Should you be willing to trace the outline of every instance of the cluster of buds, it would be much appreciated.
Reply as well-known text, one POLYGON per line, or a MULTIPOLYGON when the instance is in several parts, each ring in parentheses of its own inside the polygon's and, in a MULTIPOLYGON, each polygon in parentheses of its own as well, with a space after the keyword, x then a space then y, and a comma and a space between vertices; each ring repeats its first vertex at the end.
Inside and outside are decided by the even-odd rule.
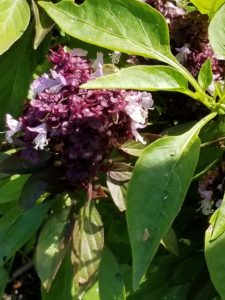
POLYGON ((169 26, 171 41, 171 49, 181 63, 196 77, 202 65, 208 57, 210 58, 212 63, 212 69, 214 76, 214 80, 219 81, 223 80, 224 74, 224 62, 218 60, 215 56, 209 42, 208 35, 208 30, 209 20, 207 15, 202 15, 197 10, 189 13, 183 8, 178 5, 179 1, 165 0, 147 0, 146 2, 163 14, 166 19, 169 26))
POLYGON ((198 191, 202 199, 201 202, 200 209, 204 215, 209 215, 213 213, 215 209, 219 207, 221 204, 223 198, 225 179, 225 162, 222 162, 221 166, 217 167, 214 169, 209 171, 203 176, 199 182, 198 191))
POLYGON ((93 177, 100 168, 104 159, 109 155, 112 149, 117 147, 120 143, 133 138, 143 143, 145 142, 137 129, 145 127, 149 110, 153 105, 151 94, 146 92, 118 90, 87 90, 79 87, 84 83, 102 75, 103 53, 98 53, 97 59, 93 64, 87 57, 87 52, 82 49, 74 49, 70 51, 60 47, 55 51, 51 51, 49 59, 53 66, 49 73, 38 78, 32 83, 31 88, 32 99, 26 103, 21 117, 17 121, 8 114, 6 122, 8 129, 6 136, 8 142, 13 143, 12 137, 16 133, 17 138, 24 143, 23 158, 32 159, 32 152, 46 150, 50 152, 65 173, 65 178, 73 185, 85 183, 93 177))

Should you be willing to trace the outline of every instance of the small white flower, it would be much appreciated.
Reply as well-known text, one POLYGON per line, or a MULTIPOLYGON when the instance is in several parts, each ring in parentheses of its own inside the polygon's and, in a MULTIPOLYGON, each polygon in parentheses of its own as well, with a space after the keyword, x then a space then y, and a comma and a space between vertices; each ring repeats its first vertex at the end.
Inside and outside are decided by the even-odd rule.
POLYGON ((83 56, 87 56, 88 53, 89 52, 80 48, 75 48, 70 51, 70 52, 72 56, 79 56, 79 57, 83 56))
POLYGON ((103 63, 104 65, 103 57, 103 53, 101 52, 97 52, 97 57, 95 61, 93 62, 92 66, 95 71, 92 75, 92 79, 96 79, 94 78, 99 77, 103 76, 103 63))
POLYGON ((6 131, 6 139, 9 143, 13 143, 12 137, 16 132, 20 131, 22 124, 22 122, 15 120, 10 114, 6 114, 6 123, 9 129, 9 130, 6 131))
POLYGON ((148 109, 150 109, 153 105, 153 101, 151 96, 152 95, 146 92, 140 93, 142 92, 138 92, 137 94, 130 95, 125 98, 127 99, 125 99, 128 103, 125 108, 125 111, 130 117, 133 121, 143 124, 145 124, 146 119, 148 115, 148 109))
POLYGON ((137 130, 138 129, 140 129, 141 127, 141 129, 146 127, 146 125, 141 124, 134 121, 132 121, 131 124, 131 131, 133 135, 135 138, 135 140, 143 144, 146 144, 146 140, 145 142, 142 136, 141 136, 137 130))
POLYGON ((213 203, 214 202, 208 199, 205 199, 201 201, 201 204, 200 209, 204 215, 208 215, 212 213, 213 211, 212 209, 213 203))
POLYGON ((114 51, 112 55, 111 53, 112 64, 118 64, 121 56, 121 52, 117 51, 114 51))
POLYGON ((175 56, 180 63, 182 63, 187 60, 187 55, 191 53, 191 50, 189 49, 189 45, 186 43, 183 47, 179 48, 175 48, 178 52, 179 53, 175 56))
POLYGON ((32 128, 31 127, 27 127, 27 128, 29 131, 38 133, 38 134, 34 140, 33 139, 33 143, 35 144, 35 149, 39 149, 43 150, 46 145, 48 144, 47 137, 47 128, 45 123, 42 124, 32 128))

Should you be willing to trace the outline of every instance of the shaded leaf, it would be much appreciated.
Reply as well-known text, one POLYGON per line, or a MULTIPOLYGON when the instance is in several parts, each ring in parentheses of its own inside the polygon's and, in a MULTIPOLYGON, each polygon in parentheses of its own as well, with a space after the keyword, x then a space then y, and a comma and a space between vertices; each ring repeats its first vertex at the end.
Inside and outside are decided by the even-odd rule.
POLYGON ((26 182, 28 178, 28 176, 19 176, 12 178, 2 186, 0 188, 0 204, 4 203, 13 202, 18 200, 24 185, 26 182))
POLYGON ((125 300, 126 298, 125 291, 125 287, 123 282, 123 278, 117 262, 114 256, 111 251, 107 248, 104 248, 102 255, 99 271, 98 275, 99 291, 100 299, 103 300, 125 300))
POLYGON ((75 300, 75 292, 73 278, 73 268, 71 260, 71 248, 69 247, 65 256, 63 260, 55 278, 52 283, 50 291, 48 293, 43 287, 42 290, 42 300, 75 300))
POLYGON ((137 162, 130 182, 128 187, 127 202, 127 217, 128 227, 131 243, 133 262, 133 281, 134 289, 137 289, 138 284, 153 258, 161 240, 167 232, 180 209, 185 196, 191 182, 198 159, 200 147, 200 141, 198 137, 199 130, 211 119, 216 115, 211 113, 187 132, 179 136, 175 136, 165 137, 158 140, 146 148, 137 162))
POLYGON ((179 255, 179 247, 178 242, 175 231, 174 231, 172 227, 171 227, 162 239, 161 242, 166 249, 170 252, 176 255, 179 255))
POLYGON ((6 232, 0 233, 0 254, 1 264, 3 263, 3 259, 7 258, 7 259, 14 255, 16 251, 20 249, 35 233, 40 226, 48 210, 53 203, 49 202, 39 205, 38 205, 31 209, 26 211, 22 214, 17 219, 8 229, 6 232))
POLYGON ((225 284, 224 286, 225 279, 225 275, 224 271, 225 265, 225 259, 223 254, 225 250, 225 231, 216 238, 212 240, 213 228, 214 230, 216 218, 211 218, 210 223, 210 225, 206 231, 205 236, 205 256, 207 264, 211 279, 214 285, 223 300, 225 297, 225 284))
POLYGON ((65 255, 71 236, 73 219, 70 219, 71 215, 70 216, 72 201, 66 196, 63 197, 61 194, 60 201, 60 205, 55 209, 42 229, 39 237, 37 246, 36 251, 36 269, 41 281, 44 288, 49 291, 52 283, 59 269, 61 263, 65 255))
POLYGON ((35 34, 34 45, 34 49, 37 49, 46 36, 52 28, 54 25, 54 23, 53 22, 41 7, 38 7, 34 0, 32 0, 32 6, 34 14, 35 20, 35 34))
POLYGON ((99 214, 94 205, 94 201, 89 201, 85 206, 81 208, 78 218, 75 225, 73 236, 74 267, 75 273, 75 281, 77 286, 87 284, 91 280, 93 276, 96 272, 99 266, 102 251, 104 242, 103 225, 99 214))
POLYGON ((3 299, 3 293, 4 295, 5 288, 7 284, 9 276, 8 272, 2 267, 0 269, 0 299, 3 299))
POLYGON ((115 73, 106 76, 100 77, 95 80, 90 81, 81 86, 84 88, 93 89, 105 88, 114 89, 134 89, 148 91, 164 90, 171 91, 179 91, 181 92, 187 90, 187 81, 179 72, 172 68, 167 66, 142 66, 136 66, 123 69, 115 73))
POLYGON ((209 36, 210 43, 212 47, 212 48, 215 53, 216 56, 221 59, 225 59, 225 27, 220 25, 225 23, 225 4, 223 4, 220 8, 215 14, 212 19, 209 25, 209 30, 208 28, 209 36))
POLYGON ((11 45, 23 34, 29 23, 30 17, 30 11, 29 6, 26 0, 0 0, 0 26, 1 30, 0 37, 1 42, 0 45, 0 55, 7 50, 8 50, 11 45))
POLYGON ((20 152, 17 152, 9 156, 4 160, 0 163, 0 172, 10 174, 28 174, 43 169, 46 165, 47 161, 50 159, 51 155, 49 152, 44 151, 40 151, 38 152, 37 153, 37 157, 35 161, 29 160, 23 159, 25 158, 20 157, 20 152))
MULTIPOLYGON (((21 111, 24 101, 27 95, 32 74, 36 64, 36 55, 32 47, 32 31, 30 27, 23 35, 7 52, 0 56, 0 79, 1 77, 0 86, 0 114, 1 112, 0 126, 3 127, 5 120, 2 118, 5 114, 10 112, 14 117, 18 116, 21 111)), ((18 0, 16 1, 13 0, 13 2, 18 2, 18 0)), ((7 0, 3 2, 7 2, 7 0)))

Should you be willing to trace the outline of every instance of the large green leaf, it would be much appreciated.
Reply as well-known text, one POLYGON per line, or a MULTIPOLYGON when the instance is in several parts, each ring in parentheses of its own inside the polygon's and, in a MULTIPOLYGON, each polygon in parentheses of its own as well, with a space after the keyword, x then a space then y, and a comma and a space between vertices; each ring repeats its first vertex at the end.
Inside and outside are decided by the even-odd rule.
POLYGON ((110 250, 106 248, 105 248, 103 252, 101 261, 98 275, 99 289, 100 299, 103 300, 124 300, 126 299, 125 294, 125 287, 123 281, 122 275, 117 262, 114 256, 110 250))
POLYGON ((212 18, 219 9, 225 2, 225 0, 215 0, 215 2, 214 0, 210 10, 209 17, 212 18))
POLYGON ((58 272, 52 284, 50 291, 48 293, 43 287, 42 290, 42 300, 76 300, 75 293, 73 278, 73 268, 71 260, 71 248, 69 247, 60 267, 58 272))
POLYGON ((53 212, 48 220, 44 226, 40 234, 37 246, 36 255, 36 269, 38 274, 45 289, 49 292, 52 282, 56 275, 62 261, 66 252, 68 244, 70 240, 72 228, 71 223, 69 219, 71 208, 71 200, 67 197, 61 197, 64 199, 60 199, 60 204, 53 212))
POLYGON ((0 264, 2 264, 4 259, 9 258, 14 255, 16 251, 20 249, 34 234, 40 226, 44 218, 46 213, 51 206, 51 202, 40 204, 20 215, 12 225, 5 231, 0 232, 0 257, 1 261, 0 264))
POLYGON ((74 259, 75 281, 77 286, 87 284, 92 278, 95 274, 99 266, 100 261, 104 243, 104 239, 103 226, 100 215, 94 205, 93 201, 85 204, 85 205, 80 211, 78 219, 76 222, 73 235, 73 245, 74 259))
POLYGON ((206 14, 208 14, 212 6, 213 2, 213 0, 190 0, 198 9, 201 13, 206 14))
POLYGON ((205 238, 205 255, 207 264, 211 279, 215 287, 219 293, 222 299, 225 299, 225 284, 224 286, 225 279, 225 271, 224 273, 225 265, 225 259, 224 255, 225 247, 225 231, 223 230, 221 231, 219 236, 218 236, 214 239, 212 239, 213 233, 216 227, 217 226, 221 226, 221 221, 223 220, 220 220, 220 224, 218 224, 218 220, 217 220, 214 215, 210 220, 210 225, 206 231, 205 238))
POLYGON ((160 13, 155 10, 150 6, 133 0, 104 0, 87 0, 81 5, 76 5, 73 0, 62 1, 56 4, 40 1, 39 3, 62 30, 70 35, 86 42, 110 49, 119 51, 158 59, 164 61, 168 61, 168 57, 173 60, 175 59, 171 54, 169 44, 169 40, 168 27, 165 20, 160 13))
POLYGON ((146 148, 140 157, 137 162, 128 188, 127 201, 127 216, 128 228, 131 242, 133 261, 133 285, 137 290, 138 284, 153 258, 160 243, 160 241, 165 235, 179 211, 193 176, 198 159, 200 148, 200 141, 198 137, 199 130, 216 114, 211 114, 198 123, 191 129, 182 135, 165 137, 158 140, 146 148))
POLYGON ((3 299, 3 295, 5 290, 5 288, 7 284, 9 276, 8 272, 2 267, 0 269, 0 298, 3 299))
POLYGON ((7 112, 14 116, 18 115, 26 98, 28 91, 32 73, 35 66, 36 60, 35 52, 32 48, 32 32, 29 28, 20 39, 5 53, 0 57, 0 79, 1 77, 0 86, 0 127, 4 124, 5 120, 4 116, 7 112))
POLYGON ((1 30, 0 35, 0 55, 8 49, 23 33, 27 27, 29 23, 30 17, 30 11, 29 6, 26 0, 0 0, 0 26, 1 30))
POLYGON ((225 25, 224 27, 225 21, 225 5, 224 3, 216 13, 212 19, 209 25, 209 39, 212 47, 215 53, 218 57, 222 59, 222 58, 225 59, 225 25))
POLYGON ((97 88, 124 89, 132 89, 154 91, 158 90, 179 91, 183 91, 187 90, 187 80, 177 71, 173 68, 166 66, 157 66, 136 66, 123 69, 115 73, 102 77, 98 78, 94 81, 90 81, 82 86, 84 88, 92 88, 99 89, 97 88))

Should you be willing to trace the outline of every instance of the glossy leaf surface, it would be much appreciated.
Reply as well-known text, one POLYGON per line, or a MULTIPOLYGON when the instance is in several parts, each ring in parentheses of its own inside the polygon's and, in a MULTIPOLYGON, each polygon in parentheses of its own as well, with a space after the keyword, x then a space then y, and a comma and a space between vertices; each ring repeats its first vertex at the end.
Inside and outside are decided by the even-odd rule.
POLYGON ((210 120, 216 114, 212 114, 198 123, 191 129, 183 135, 166 137, 158 140, 146 148, 137 162, 128 188, 127 201, 127 215, 128 229, 131 242, 133 261, 133 284, 135 289, 153 258, 161 240, 169 229, 173 221, 180 209, 185 196, 192 179, 198 159, 200 148, 200 141, 198 137, 198 133, 202 126, 210 120))
POLYGON ((149 57, 161 60, 175 59, 170 52, 169 41, 168 27, 165 20, 162 15, 148 5, 136 1, 128 0, 105 0, 104 3, 100 0, 87 0, 81 5, 77 5, 71 0, 66 1, 62 1, 56 4, 40 1, 39 3, 60 28, 70 35, 83 41, 113 50, 149 57))

